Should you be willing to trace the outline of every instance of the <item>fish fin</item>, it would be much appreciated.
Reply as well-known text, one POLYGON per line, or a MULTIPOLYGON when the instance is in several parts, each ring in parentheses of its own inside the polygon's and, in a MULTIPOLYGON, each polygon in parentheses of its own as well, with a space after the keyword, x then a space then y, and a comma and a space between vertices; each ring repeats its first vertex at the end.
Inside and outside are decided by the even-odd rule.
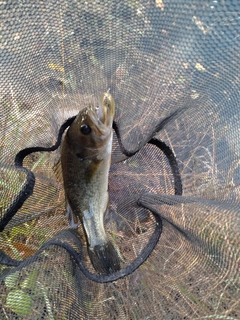
POLYGON ((62 167, 61 164, 61 158, 59 158, 59 160, 54 164, 53 168, 52 168, 55 175, 58 181, 63 183, 62 167))
POLYGON ((107 241, 107 242, 101 245, 96 245, 96 246, 92 248, 88 247, 88 251, 90 259, 94 267, 94 268, 98 273, 109 274, 113 273, 119 270, 120 270, 120 262, 119 257, 113 245, 110 241, 107 241))
POLYGON ((78 220, 77 218, 73 213, 69 204, 67 204, 66 211, 67 209, 66 214, 66 216, 68 220, 69 224, 70 227, 76 229, 78 228, 78 220))

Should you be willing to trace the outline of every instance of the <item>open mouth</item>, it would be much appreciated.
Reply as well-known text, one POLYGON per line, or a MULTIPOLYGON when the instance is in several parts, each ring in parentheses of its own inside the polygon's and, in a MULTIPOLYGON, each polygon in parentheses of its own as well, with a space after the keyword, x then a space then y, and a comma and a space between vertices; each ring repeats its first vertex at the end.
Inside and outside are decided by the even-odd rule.
POLYGON ((106 115, 107 111, 105 106, 102 106, 101 104, 95 108, 95 110, 98 120, 102 122, 104 124, 106 120, 106 115))
POLYGON ((106 135, 106 134, 112 126, 113 116, 114 118, 115 107, 114 102, 110 94, 105 93, 107 94, 103 94, 99 102, 99 105, 95 107, 91 106, 89 113, 89 115, 91 118, 91 120, 95 126, 96 130, 102 135, 106 135))
POLYGON ((95 110, 96 113, 99 121, 101 121, 104 125, 109 126, 111 125, 111 121, 114 115, 115 109, 114 103, 113 99, 110 94, 106 93, 102 95, 100 101, 99 106, 96 107, 95 110))

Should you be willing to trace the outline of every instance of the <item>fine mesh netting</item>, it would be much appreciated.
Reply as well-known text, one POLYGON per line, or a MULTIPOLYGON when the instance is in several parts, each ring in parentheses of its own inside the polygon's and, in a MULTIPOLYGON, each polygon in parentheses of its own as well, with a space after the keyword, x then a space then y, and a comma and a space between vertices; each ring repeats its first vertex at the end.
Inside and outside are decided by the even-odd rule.
POLYGON ((1 193, 0 214, 0 276, 1 282, 0 319, 205 319, 239 319, 239 275, 240 119, 240 68, 239 57, 240 3, 236 0, 199 1, 169 0, 129 1, 19 1, 0 1, 0 124, 0 189, 1 193), (96 107, 99 97, 105 92, 109 92, 115 101, 115 112, 113 130, 112 160, 108 178, 109 208, 104 220, 108 238, 114 246, 120 261, 120 270, 109 274, 99 274, 94 268, 89 257, 86 237, 81 222, 73 229, 66 216, 66 204, 61 171, 58 166, 61 148, 59 140, 80 110, 92 103, 96 107))

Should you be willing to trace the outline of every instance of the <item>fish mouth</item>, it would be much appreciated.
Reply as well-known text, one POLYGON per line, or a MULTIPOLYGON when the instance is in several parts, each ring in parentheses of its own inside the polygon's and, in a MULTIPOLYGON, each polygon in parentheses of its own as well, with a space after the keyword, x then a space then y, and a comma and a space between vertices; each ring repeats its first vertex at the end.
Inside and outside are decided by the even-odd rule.
POLYGON ((99 121, 100 121, 104 124, 106 116, 106 110, 104 110, 105 108, 104 109, 102 105, 98 106, 95 108, 96 115, 99 121))
POLYGON ((115 107, 114 102, 112 97, 109 93, 105 93, 101 96, 100 101, 98 106, 94 108, 95 113, 97 122, 98 122, 98 127, 100 124, 100 128, 101 130, 101 125, 103 125, 107 127, 111 127, 115 111, 115 107))

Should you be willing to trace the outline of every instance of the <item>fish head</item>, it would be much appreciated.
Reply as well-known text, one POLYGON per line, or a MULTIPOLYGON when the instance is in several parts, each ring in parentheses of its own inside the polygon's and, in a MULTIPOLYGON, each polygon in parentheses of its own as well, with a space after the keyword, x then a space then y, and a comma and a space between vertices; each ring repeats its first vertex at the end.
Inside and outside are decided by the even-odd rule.
POLYGON ((115 109, 114 101, 112 97, 109 93, 104 93, 101 97, 98 106, 94 106, 90 105, 80 111, 76 118, 70 127, 67 134, 72 148, 76 153, 78 157, 84 159, 94 157, 101 153, 107 146, 112 136, 112 126, 115 109))

